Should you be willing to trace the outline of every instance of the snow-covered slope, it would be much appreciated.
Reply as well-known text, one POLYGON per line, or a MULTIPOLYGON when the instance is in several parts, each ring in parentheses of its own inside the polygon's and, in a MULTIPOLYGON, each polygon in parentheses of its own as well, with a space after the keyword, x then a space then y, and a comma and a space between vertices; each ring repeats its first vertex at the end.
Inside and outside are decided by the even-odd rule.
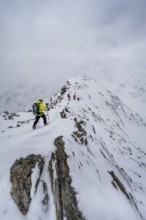
MULTIPOLYGON (((46 99, 52 96, 62 87, 69 77, 66 73, 63 77, 51 78, 49 77, 42 80, 32 79, 23 79, 18 78, 16 81, 12 80, 6 81, 0 81, 0 113, 4 111, 14 112, 23 111, 28 111, 31 107, 33 102, 39 97, 44 99, 44 101, 49 101, 46 99)), ((107 71, 99 72, 91 75, 98 81, 102 80, 102 84, 103 84, 112 91, 117 94, 120 99, 136 112, 142 115, 146 118, 146 76, 144 72, 132 74, 127 73, 127 76, 122 79, 107 71)), ((79 75, 83 77, 84 73, 79 75)))
POLYGON ((139 80, 139 81, 135 79, 124 83, 119 84, 119 85, 114 87, 114 91, 124 102, 127 105, 137 113, 144 117, 146 119, 146 84, 145 80, 139 80))
MULTIPOLYGON (((26 113, 22 112, 12 115, 8 113, 1 113, 0 118, 0 212, 0 219, 5 220, 13 219, 18 220, 41 220, 52 220, 59 219, 57 210, 58 204, 56 201, 56 183, 58 179, 59 160, 62 156, 62 153, 55 153, 61 148, 54 142, 58 137, 62 138, 64 153, 67 159, 68 173, 66 178, 60 178, 59 181, 68 182, 68 178, 72 178, 69 182, 75 193, 78 209, 81 213, 77 219, 95 220, 99 219, 108 220, 124 220, 128 218, 130 220, 146 219, 146 189, 145 185, 146 179, 146 123, 139 114, 133 111, 115 94, 108 88, 104 85, 92 79, 75 77, 70 79, 66 84, 52 99, 50 103, 51 108, 49 112, 49 125, 43 128, 41 120, 39 125, 40 129, 32 130, 33 117, 32 113, 26 113), (16 159, 30 155, 31 154, 40 154, 44 159, 45 163, 35 193, 35 189, 38 173, 38 166, 36 165, 31 175, 31 189, 30 194, 31 200, 28 212, 25 216, 19 211, 11 196, 10 168, 14 163, 16 159), (48 203, 42 204, 44 193, 42 182, 46 183, 47 194, 49 198, 48 203), (67 95, 69 93, 71 98, 69 101, 67 95), (52 167, 48 170, 48 165, 52 167), (75 100, 72 96, 75 95, 75 100), (59 156, 54 157, 55 154, 59 156)), ((62 205, 61 219, 69 219, 66 206, 62 205)), ((61 192, 62 204, 64 204, 65 197, 61 192)), ((65 189, 61 188, 62 192, 65 189)))

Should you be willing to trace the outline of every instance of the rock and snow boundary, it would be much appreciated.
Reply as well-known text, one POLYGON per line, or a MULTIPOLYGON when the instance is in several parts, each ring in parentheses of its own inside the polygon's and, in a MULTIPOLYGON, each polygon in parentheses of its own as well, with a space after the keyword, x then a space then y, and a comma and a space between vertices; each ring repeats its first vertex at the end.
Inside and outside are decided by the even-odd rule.
POLYGON ((146 124, 140 115, 132 110, 121 101, 119 97, 103 85, 93 79, 76 77, 69 80, 63 88, 51 99, 50 104, 49 118, 50 122, 49 126, 32 131, 31 127, 33 122, 33 118, 32 113, 20 113, 14 114, 2 113, 0 117, 0 140, 1 144, 0 155, 0 175, 1 183, 0 196, 1 200, 0 209, 0 219, 5 220, 11 219, 20 220, 26 219, 33 220, 61 220, 59 219, 76 220, 82 219, 91 220, 98 220, 96 219, 111 220, 115 219, 122 220, 128 219, 131 220, 146 219, 146 190, 145 186, 146 178, 146 154, 145 147, 146 139, 145 135, 146 129, 146 124))

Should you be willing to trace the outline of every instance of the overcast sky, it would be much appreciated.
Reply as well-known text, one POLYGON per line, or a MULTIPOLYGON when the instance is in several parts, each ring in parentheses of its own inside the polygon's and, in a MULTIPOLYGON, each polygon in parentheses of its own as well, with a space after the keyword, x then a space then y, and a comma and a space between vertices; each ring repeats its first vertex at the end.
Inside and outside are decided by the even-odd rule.
POLYGON ((64 76, 79 74, 83 73, 98 76, 99 73, 105 74, 109 72, 118 77, 132 73, 138 74, 145 71, 146 65, 146 0, 0 0, 0 74, 1 80, 22 79, 24 74, 26 78, 45 79, 49 77, 56 80, 64 76))

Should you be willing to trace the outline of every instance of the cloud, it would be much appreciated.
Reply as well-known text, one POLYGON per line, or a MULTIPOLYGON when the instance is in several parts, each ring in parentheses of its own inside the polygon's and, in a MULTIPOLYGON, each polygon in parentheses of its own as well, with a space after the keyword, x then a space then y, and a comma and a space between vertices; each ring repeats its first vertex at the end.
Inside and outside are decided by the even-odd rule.
POLYGON ((55 0, 28 0, 24 1, 16 0, 7 0, 5 1, 0 1, 0 28, 1 32, 0 37, 0 72, 1 78, 7 80, 26 78, 39 80, 42 78, 50 78, 54 80, 78 73, 98 75, 98 71, 102 73, 107 71, 113 73, 118 76, 123 76, 123 72, 127 73, 130 69, 132 73, 135 69, 145 68, 145 62, 144 57, 146 54, 145 46, 146 28, 146 19, 145 8, 146 4, 144 0, 87 0, 61 0, 63 1, 55 0))

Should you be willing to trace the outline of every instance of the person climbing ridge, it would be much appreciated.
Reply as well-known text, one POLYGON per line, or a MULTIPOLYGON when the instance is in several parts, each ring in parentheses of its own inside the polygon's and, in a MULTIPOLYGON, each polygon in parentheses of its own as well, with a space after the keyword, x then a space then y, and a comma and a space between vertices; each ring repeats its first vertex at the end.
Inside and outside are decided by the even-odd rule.
POLYGON ((70 93, 68 93, 67 95, 69 102, 70 100, 70 93))
POLYGON ((48 110, 48 104, 47 102, 44 106, 43 104, 43 100, 42 99, 38 99, 36 103, 33 104, 33 112, 36 116, 33 126, 33 129, 36 129, 37 124, 41 116, 41 118, 43 118, 44 125, 47 125, 47 121, 46 116, 43 111, 46 110, 48 110))
POLYGON ((73 98, 75 101, 76 99, 76 95, 74 93, 73 98))

